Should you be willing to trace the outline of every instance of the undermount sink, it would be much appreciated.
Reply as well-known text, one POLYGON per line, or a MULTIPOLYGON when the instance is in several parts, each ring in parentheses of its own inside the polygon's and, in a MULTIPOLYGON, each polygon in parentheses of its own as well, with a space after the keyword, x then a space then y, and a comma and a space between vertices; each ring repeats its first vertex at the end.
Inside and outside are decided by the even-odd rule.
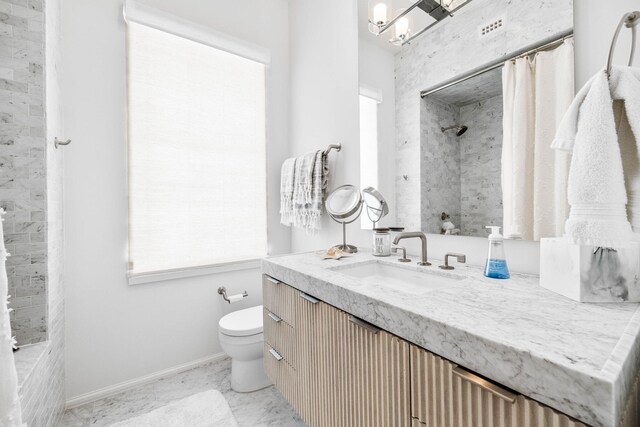
POLYGON ((443 276, 436 273, 426 272, 413 269, 409 266, 396 265, 375 261, 344 266, 336 267, 333 270, 349 276, 361 279, 366 283, 373 284, 403 292, 412 293, 419 293, 430 292, 438 288, 453 284, 463 279, 452 276, 443 276))

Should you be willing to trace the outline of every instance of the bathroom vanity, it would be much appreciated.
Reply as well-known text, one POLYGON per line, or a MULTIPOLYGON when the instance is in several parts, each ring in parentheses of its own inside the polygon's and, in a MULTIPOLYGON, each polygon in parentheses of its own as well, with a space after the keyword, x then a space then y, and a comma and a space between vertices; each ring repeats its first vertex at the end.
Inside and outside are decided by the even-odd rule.
POLYGON ((585 426, 638 426, 640 403, 637 378, 640 355, 640 306, 636 304, 580 304, 539 287, 537 276, 514 275, 509 281, 483 278, 481 268, 458 265, 452 273, 437 269, 437 264, 422 268, 414 262, 401 264, 393 257, 381 259, 361 252, 340 260, 322 260, 312 252, 268 258, 263 261, 265 371, 309 426, 585 426))

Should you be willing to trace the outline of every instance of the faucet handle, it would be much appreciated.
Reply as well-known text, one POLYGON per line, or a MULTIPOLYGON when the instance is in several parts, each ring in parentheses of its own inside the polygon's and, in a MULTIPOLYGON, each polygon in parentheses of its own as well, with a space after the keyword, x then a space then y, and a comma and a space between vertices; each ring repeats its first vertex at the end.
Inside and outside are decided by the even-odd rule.
POLYGON ((453 257, 456 258, 457 262, 462 263, 466 263, 466 255, 462 254, 454 253, 446 253, 444 259, 445 262, 444 265, 440 265, 439 268, 445 270, 453 270, 454 268, 453 266, 449 265, 448 261, 449 257, 453 257))
POLYGON ((401 246, 393 245, 395 246, 392 246, 391 250, 393 253, 397 253, 399 249, 400 250, 402 251, 402 255, 401 258, 398 259, 399 262, 410 262, 411 260, 407 258, 406 253, 406 248, 401 246))

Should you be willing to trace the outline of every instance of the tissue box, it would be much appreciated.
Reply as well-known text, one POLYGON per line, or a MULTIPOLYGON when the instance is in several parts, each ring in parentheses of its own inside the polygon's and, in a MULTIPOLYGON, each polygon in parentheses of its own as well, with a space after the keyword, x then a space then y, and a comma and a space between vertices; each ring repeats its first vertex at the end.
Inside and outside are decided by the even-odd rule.
POLYGON ((628 248, 614 250, 573 244, 567 238, 541 238, 540 269, 540 286, 580 302, 640 302, 640 243, 635 242, 628 248))

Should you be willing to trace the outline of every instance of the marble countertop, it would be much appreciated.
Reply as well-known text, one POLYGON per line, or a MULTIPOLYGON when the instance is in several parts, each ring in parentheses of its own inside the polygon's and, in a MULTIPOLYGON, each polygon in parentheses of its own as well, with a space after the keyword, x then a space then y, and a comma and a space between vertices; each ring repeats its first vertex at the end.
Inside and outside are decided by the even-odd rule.
POLYGON ((398 265, 397 257, 377 258, 364 251, 340 260, 321 260, 314 252, 265 258, 262 264, 263 272, 294 287, 467 368, 591 425, 610 427, 617 426, 622 415, 630 389, 637 374, 640 357, 640 304, 628 303, 589 304, 576 302, 540 287, 536 276, 514 274, 507 281, 484 278, 481 268, 454 263, 456 269, 449 273, 438 269, 439 261, 430 260, 434 265, 427 267, 418 267, 415 259, 403 267, 459 279, 437 289, 416 293, 389 288, 341 273, 339 269, 358 263, 377 262, 398 265))

